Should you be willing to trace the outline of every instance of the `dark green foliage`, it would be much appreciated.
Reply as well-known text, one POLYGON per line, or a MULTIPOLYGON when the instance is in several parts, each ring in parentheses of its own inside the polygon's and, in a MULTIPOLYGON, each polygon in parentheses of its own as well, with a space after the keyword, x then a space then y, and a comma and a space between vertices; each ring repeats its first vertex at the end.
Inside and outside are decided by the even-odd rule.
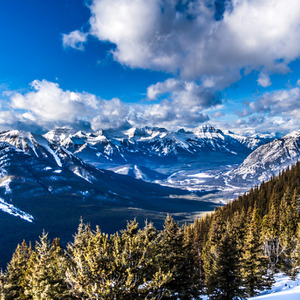
POLYGON ((127 223, 127 228, 110 236, 106 235, 97 227, 95 231, 81 221, 73 242, 68 245, 65 252, 56 238, 51 244, 44 232, 34 250, 24 242, 18 246, 5 272, 0 271, 0 299, 130 299, 198 299, 199 293, 207 293, 211 299, 239 299, 255 295, 258 291, 270 287, 273 281, 273 274, 280 271, 294 279, 300 270, 300 207, 299 203, 300 179, 300 162, 293 167, 283 172, 277 177, 252 189, 246 194, 189 225, 181 226, 173 220, 171 216, 167 216, 163 230, 159 231, 150 223, 146 223, 144 227, 140 229, 136 220, 127 223))
POLYGON ((25 278, 26 279, 25 294, 29 299, 39 300, 54 299, 52 300, 69 299, 68 295, 67 284, 65 280, 66 265, 67 263, 66 258, 61 247, 58 239, 55 239, 51 246, 46 233, 43 233, 36 245, 35 250, 30 257, 25 278))
POLYGON ((205 281, 207 292, 211 299, 231 299, 242 296, 240 273, 238 240, 235 239, 236 232, 230 224, 223 221, 219 213, 217 213, 212 222, 209 234, 209 239, 206 244, 203 253, 204 268, 205 274, 205 281))
POLYGON ((256 208, 254 208, 251 219, 247 227, 247 233, 245 237, 244 245, 243 250, 241 257, 241 268, 242 284, 245 293, 248 297, 252 297, 257 294, 257 292, 271 287, 272 283, 272 273, 268 278, 268 261, 265 255, 262 247, 262 243, 260 239, 261 219, 256 208))
POLYGON ((5 299, 26 299, 24 294, 25 282, 26 282, 25 277, 28 263, 31 253, 31 248, 27 245, 25 241, 23 241, 22 244, 18 245, 9 264, 8 263, 7 269, 5 274, 5 281, 2 274, 2 290, 5 295, 5 299))

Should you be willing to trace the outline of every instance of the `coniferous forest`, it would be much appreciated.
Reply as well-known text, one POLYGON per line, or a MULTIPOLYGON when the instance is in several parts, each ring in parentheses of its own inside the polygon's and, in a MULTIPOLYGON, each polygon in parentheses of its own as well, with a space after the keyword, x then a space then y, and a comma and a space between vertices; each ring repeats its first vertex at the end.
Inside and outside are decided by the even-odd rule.
POLYGON ((300 162, 268 181, 254 188, 244 195, 203 218, 192 223, 181 226, 173 220, 171 216, 167 216, 163 230, 157 230, 150 222, 141 227, 135 220, 128 222, 127 228, 110 236, 102 232, 100 228, 93 229, 87 224, 81 221, 73 241, 63 249, 58 238, 50 241, 44 232, 34 246, 24 242, 17 247, 6 269, 0 275, 0 283, 1 299, 179 299, 197 299, 200 294, 208 294, 210 299, 243 299, 256 295, 259 291, 272 287, 274 274, 282 272, 294 279, 300 271, 300 205, 299 201, 300 183, 300 162))

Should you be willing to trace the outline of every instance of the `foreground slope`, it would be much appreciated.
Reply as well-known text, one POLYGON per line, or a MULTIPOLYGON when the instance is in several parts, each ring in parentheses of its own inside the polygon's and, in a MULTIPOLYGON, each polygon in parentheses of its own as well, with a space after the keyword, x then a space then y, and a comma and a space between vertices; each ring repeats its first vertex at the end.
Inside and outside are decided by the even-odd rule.
POLYGON ((18 246, 4 275, 1 274, 0 294, 5 296, 18 294, 22 296, 28 295, 46 299, 62 298, 67 295, 72 299, 146 299, 150 297, 154 299, 199 299, 200 294, 206 294, 211 299, 248 299, 262 293, 279 292, 264 297, 276 299, 283 296, 291 300, 297 296, 299 289, 288 290, 288 281, 279 283, 282 273, 294 279, 299 276, 300 258, 300 205, 299 201, 300 183, 300 163, 250 191, 229 204, 219 208, 213 213, 191 224, 178 225, 169 214, 165 220, 163 230, 158 230, 149 222, 142 229, 134 219, 124 229, 113 235, 107 235, 98 227, 93 231, 90 226, 80 222, 73 242, 69 243, 65 252, 56 238, 51 245, 45 232, 39 239, 36 247, 32 252, 25 242, 18 246))

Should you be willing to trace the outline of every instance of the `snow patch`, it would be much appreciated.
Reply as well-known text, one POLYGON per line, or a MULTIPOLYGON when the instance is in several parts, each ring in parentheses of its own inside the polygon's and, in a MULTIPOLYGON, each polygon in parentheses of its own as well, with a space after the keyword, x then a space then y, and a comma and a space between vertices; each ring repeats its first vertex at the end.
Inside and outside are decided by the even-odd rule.
POLYGON ((5 194, 10 194, 12 192, 9 186, 10 182, 11 182, 11 178, 9 177, 7 178, 2 181, 1 180, 0 187, 4 187, 5 189, 5 194))
POLYGON ((19 217, 31 223, 32 223, 34 219, 33 216, 17 208, 11 204, 6 203, 1 197, 0 199, 0 210, 1 210, 9 214, 14 216, 19 217))
POLYGON ((300 276, 299 274, 295 281, 293 281, 288 277, 282 274, 276 274, 275 277, 276 283, 273 285, 271 290, 269 290, 262 292, 260 296, 254 297, 249 299, 257 300, 261 299, 268 300, 299 300, 300 298, 300 276))
POLYGON ((188 177, 205 178, 212 178, 213 176, 207 173, 198 173, 196 174, 188 175, 188 177))

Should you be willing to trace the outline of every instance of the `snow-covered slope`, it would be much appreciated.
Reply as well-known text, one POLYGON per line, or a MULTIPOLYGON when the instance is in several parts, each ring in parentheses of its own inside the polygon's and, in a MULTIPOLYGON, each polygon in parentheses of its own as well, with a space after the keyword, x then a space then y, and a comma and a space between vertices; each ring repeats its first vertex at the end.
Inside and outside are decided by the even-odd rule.
POLYGON ((276 281, 275 284, 272 286, 271 290, 267 290, 261 293, 261 295, 249 299, 257 300, 261 299, 268 300, 299 300, 300 298, 300 276, 297 277, 295 281, 293 281, 286 276, 282 274, 278 274, 274 276, 276 281))
POLYGON ((128 175, 137 179, 141 179, 145 181, 152 182, 161 181, 168 178, 168 176, 164 174, 151 170, 148 168, 142 166, 134 165, 125 165, 120 167, 112 168, 111 170, 118 174, 128 175))
POLYGON ((169 131, 163 128, 154 127, 134 128, 123 130, 104 130, 94 133, 73 132, 68 129, 56 129, 45 134, 44 137, 49 140, 57 143, 82 159, 96 166, 109 167, 113 164, 123 165, 126 164, 141 165, 155 170, 158 165, 165 165, 177 163, 189 163, 201 160, 205 162, 217 163, 216 160, 222 160, 222 164, 226 160, 240 162, 256 147, 260 144, 266 143, 264 139, 254 138, 244 138, 231 133, 226 134, 221 131, 210 126, 197 127, 192 131, 186 131, 182 129, 176 132, 169 131))
POLYGON ((225 134, 228 135, 237 140, 248 148, 252 150, 253 150, 264 144, 265 144, 273 140, 274 138, 272 134, 263 134, 259 135, 257 134, 253 134, 249 136, 244 136, 236 134, 230 131, 225 131, 225 134))
POLYGON ((275 174, 294 163, 300 159, 300 131, 296 131, 287 135, 280 139, 276 139, 271 142, 261 146, 251 153, 238 168, 228 173, 229 182, 234 183, 249 183, 252 185, 268 180, 271 176, 275 174))
MULTIPOLYGON (((275 283, 270 290, 266 290, 261 292, 258 296, 247 298, 249 300, 261 300, 259 299, 266 300, 299 300, 300 298, 300 276, 297 277, 295 281, 292 281, 289 277, 279 273, 275 275, 275 283)), ((201 299, 204 300, 209 300, 209 297, 206 295, 201 295, 201 299)))
MULTIPOLYGON (((128 176, 97 168, 85 162, 69 151, 42 136, 20 131, 8 131, 0 133, 0 230, 1 234, 0 247, 0 266, 6 263, 9 258, 2 253, 12 253, 17 244, 24 238, 28 240, 36 240, 43 230, 49 231, 55 236, 62 236, 64 242, 69 241, 78 224, 80 217, 93 224, 100 224, 102 229, 108 233, 112 233, 126 226, 126 221, 135 218, 142 223, 147 219, 153 221, 158 227, 162 225, 167 212, 174 213, 178 221, 190 218, 193 214, 214 209, 215 204, 195 199, 190 199, 190 192, 146 182, 128 176)), ((159 174, 136 165, 133 169, 137 178, 145 179, 144 176, 155 178, 159 174)), ((81 135, 80 141, 84 138, 96 140, 100 135, 81 135)), ((196 197, 201 197, 203 193, 198 193, 196 197)))

